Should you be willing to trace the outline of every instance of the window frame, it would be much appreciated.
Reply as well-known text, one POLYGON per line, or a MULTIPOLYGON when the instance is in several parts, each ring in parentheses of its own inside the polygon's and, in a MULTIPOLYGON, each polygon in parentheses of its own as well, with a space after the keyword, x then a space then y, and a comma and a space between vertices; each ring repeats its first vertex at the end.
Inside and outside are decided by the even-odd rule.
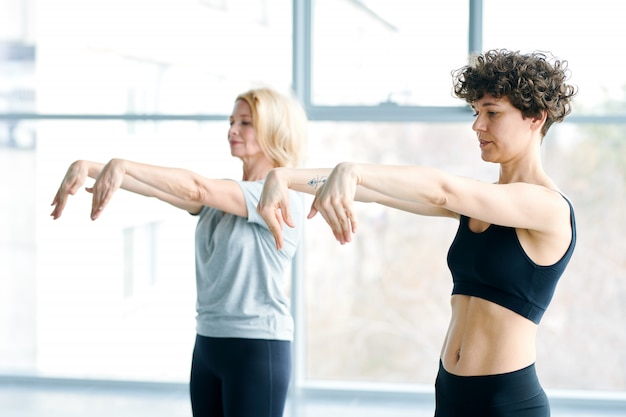
MULTIPOLYGON (((469 107, 389 105, 385 104, 361 106, 325 106, 315 105, 312 101, 313 82, 312 77, 312 62, 313 4, 314 0, 293 0, 293 90, 304 106, 311 121, 363 121, 386 122, 420 121, 429 122, 453 122, 466 121, 472 113, 469 107)), ((469 25, 468 54, 481 50, 482 44, 482 0, 469 0, 469 25)))

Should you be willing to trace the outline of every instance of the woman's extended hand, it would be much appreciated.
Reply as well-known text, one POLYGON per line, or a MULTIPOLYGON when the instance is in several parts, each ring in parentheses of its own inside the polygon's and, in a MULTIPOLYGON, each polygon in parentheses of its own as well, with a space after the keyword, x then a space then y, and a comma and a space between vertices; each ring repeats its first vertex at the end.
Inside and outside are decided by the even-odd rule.
POLYGON ((88 175, 88 168, 85 162, 79 160, 72 163, 68 169, 51 205, 55 207, 51 215, 55 221, 57 219, 61 216, 68 199, 69 195, 74 195, 84 183, 88 175))
POLYGON ((124 160, 120 159, 113 159, 107 163, 97 177, 93 187, 86 188, 87 191, 93 194, 92 199, 92 204, 91 219, 96 220, 104 209, 111 199, 115 191, 119 189, 123 182, 125 175, 124 164, 124 160))
POLYGON ((357 229, 357 220, 356 215, 353 210, 353 202, 355 197, 358 181, 354 164, 344 162, 336 166, 331 173, 323 187, 318 190, 311 207, 311 210, 307 218, 313 218, 318 211, 330 226, 335 237, 342 245, 351 241, 352 235, 357 229))
POLYGON ((270 171, 266 177, 264 185, 257 209, 257 211, 265 221, 276 242, 276 247, 280 250, 283 246, 282 228, 283 222, 290 227, 295 227, 289 211, 289 185, 286 178, 280 175, 281 169, 279 168, 270 171))

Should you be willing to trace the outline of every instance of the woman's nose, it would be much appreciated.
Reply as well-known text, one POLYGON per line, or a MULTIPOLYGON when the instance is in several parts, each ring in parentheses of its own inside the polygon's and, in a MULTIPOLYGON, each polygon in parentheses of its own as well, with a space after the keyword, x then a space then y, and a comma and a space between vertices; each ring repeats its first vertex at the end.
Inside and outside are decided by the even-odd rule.
POLYGON ((484 130, 484 124, 481 117, 479 116, 477 116, 474 121, 472 125, 472 129, 475 131, 480 131, 484 130))

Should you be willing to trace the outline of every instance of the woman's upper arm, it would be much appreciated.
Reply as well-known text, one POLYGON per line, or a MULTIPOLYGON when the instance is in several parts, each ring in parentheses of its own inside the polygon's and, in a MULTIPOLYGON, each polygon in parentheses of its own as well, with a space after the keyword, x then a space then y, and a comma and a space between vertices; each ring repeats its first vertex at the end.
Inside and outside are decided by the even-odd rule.
POLYGON ((379 204, 385 206, 407 212, 419 215, 439 217, 445 217, 458 218, 458 214, 449 210, 449 209, 443 207, 428 205, 417 202, 399 199, 380 194, 374 201, 379 204))
POLYGON ((379 201, 384 204, 419 214, 446 215, 450 212, 498 225, 543 232, 558 230, 569 221, 569 206, 559 192, 541 185, 520 182, 503 184, 494 184, 455 175, 431 167, 415 166, 392 166, 346 163, 338 173, 357 176, 359 185, 384 195, 379 201))
POLYGON ((196 190, 191 198, 181 198, 169 193, 154 189, 151 195, 176 207, 187 211, 192 214, 198 214, 201 210, 203 206, 208 206, 233 214, 243 217, 247 217, 248 211, 241 188, 236 181, 224 179, 211 179, 200 177, 196 178, 196 190))
POLYGON ((203 204, 193 201, 185 200, 159 190, 155 189, 152 196, 162 201, 170 204, 175 207, 186 211, 192 214, 197 214, 202 210, 203 204))
POLYGON ((199 206, 197 210, 198 212, 202 206, 209 206, 231 214, 243 217, 248 217, 248 209, 242 188, 237 181, 226 179, 210 179, 202 178, 198 180, 198 194, 195 200, 199 206))
POLYGON ((453 177, 444 184, 444 200, 443 207, 454 212, 492 224, 543 232, 549 232, 562 223, 558 220, 569 219, 569 206, 565 200, 559 192, 540 185, 519 182, 507 184, 492 184, 460 177, 453 177))

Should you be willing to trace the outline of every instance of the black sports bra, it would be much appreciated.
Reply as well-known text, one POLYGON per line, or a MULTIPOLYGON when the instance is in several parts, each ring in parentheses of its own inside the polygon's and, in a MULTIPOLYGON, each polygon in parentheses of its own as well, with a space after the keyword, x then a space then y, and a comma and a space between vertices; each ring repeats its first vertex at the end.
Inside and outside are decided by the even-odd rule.
POLYGON ((576 242, 576 227, 573 205, 564 197, 570 206, 572 234, 571 243, 562 258, 553 265, 543 266, 535 264, 525 253, 518 239, 514 228, 491 224, 484 232, 477 233, 469 230, 469 217, 461 216, 458 231, 448 251, 447 262, 453 278, 453 294, 461 294, 479 297, 495 303, 509 309, 538 324, 546 310, 553 296, 558 281, 565 269, 572 255, 576 242))

